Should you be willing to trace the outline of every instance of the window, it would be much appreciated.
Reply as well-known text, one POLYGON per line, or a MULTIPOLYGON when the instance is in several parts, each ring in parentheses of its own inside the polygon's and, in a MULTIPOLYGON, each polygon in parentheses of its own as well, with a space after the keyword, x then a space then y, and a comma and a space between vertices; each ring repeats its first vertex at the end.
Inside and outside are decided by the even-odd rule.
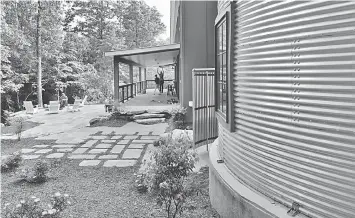
POLYGON ((228 25, 227 12, 218 22, 215 27, 216 35, 216 94, 216 109, 219 113, 226 123, 228 123, 228 115, 229 111, 228 106, 229 105, 228 98, 229 97, 228 92, 229 89, 228 82, 229 69, 228 64, 228 55, 229 51, 228 44, 228 38, 229 30, 228 25))

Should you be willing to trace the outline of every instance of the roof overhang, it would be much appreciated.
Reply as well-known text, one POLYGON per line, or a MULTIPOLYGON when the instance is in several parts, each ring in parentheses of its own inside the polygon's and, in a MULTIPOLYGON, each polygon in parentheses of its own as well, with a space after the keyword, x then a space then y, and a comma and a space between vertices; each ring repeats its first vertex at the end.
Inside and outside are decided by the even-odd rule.
POLYGON ((113 56, 118 58, 119 62, 130 64, 138 66, 147 67, 163 66, 170 65, 176 63, 180 48, 180 44, 172 44, 168 45, 160 46, 155 47, 143 48, 129 50, 117 51, 113 51, 105 52, 105 56, 113 56))

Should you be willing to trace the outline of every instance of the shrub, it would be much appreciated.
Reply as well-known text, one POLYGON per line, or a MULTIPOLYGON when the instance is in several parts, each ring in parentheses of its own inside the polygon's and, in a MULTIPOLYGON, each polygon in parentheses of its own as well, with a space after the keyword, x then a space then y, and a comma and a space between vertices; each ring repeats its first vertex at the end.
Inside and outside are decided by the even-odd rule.
POLYGON ((55 218, 59 217, 60 213, 66 209, 71 203, 69 200, 69 195, 66 194, 62 195, 58 192, 53 195, 50 205, 48 203, 49 209, 45 209, 41 207, 40 203, 40 199, 33 196, 30 198, 25 200, 21 200, 19 205, 18 203, 15 207, 10 208, 11 203, 6 203, 4 206, 4 211, 5 218, 21 218, 25 217, 36 218, 55 218))
POLYGON ((182 213, 184 208, 184 204, 188 195, 187 180, 188 175, 191 173, 197 160, 197 156, 196 153, 190 151, 184 143, 172 141, 170 137, 167 143, 162 145, 152 156, 152 160, 145 175, 145 180, 142 184, 147 186, 152 193, 156 194, 158 206, 164 206, 168 218, 175 218, 177 215, 182 213))
POLYGON ((17 136, 18 141, 22 140, 21 139, 21 135, 24 127, 24 123, 25 119, 22 117, 17 117, 13 119, 14 124, 13 124, 15 127, 15 133, 17 136))
POLYGON ((171 116, 168 122, 169 128, 168 126, 168 131, 171 131, 175 129, 185 129, 186 121, 186 117, 187 109, 183 107, 179 106, 175 107, 170 111, 171 116))
POLYGON ((20 164, 22 160, 21 154, 19 152, 15 152, 1 162, 1 172, 7 172, 12 170, 20 166, 20 164))
POLYGON ((24 169, 20 175, 20 178, 27 182, 32 183, 42 183, 46 181, 47 181, 48 177, 49 166, 47 162, 43 161, 40 161, 36 162, 33 168, 28 168, 24 169))

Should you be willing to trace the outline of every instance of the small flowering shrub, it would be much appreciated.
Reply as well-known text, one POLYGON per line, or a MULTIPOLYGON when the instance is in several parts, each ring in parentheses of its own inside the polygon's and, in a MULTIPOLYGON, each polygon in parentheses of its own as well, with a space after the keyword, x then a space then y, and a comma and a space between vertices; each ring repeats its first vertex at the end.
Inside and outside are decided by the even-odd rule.
POLYGON ((20 178, 30 183, 41 183, 45 182, 48 178, 48 176, 49 166, 47 162, 41 160, 41 161, 36 162, 36 163, 33 168, 27 168, 23 169, 20 175, 20 178))
POLYGON ((43 209, 40 203, 40 199, 34 196, 30 198, 25 200, 21 200, 20 203, 15 206, 11 207, 12 206, 10 203, 6 203, 3 208, 5 217, 4 218, 42 218, 56 218, 60 217, 60 213, 66 209, 71 203, 69 200, 69 195, 67 194, 62 195, 58 192, 54 194, 51 200, 51 204, 48 204, 48 209, 43 209))
POLYGON ((21 154, 18 152, 16 152, 14 153, 2 161, 1 162, 1 172, 7 172, 19 167, 21 163, 22 159, 21 154))
POLYGON ((149 190, 157 196, 157 204, 164 207, 168 218, 175 218, 183 212, 185 202, 188 195, 187 178, 192 171, 197 160, 197 154, 189 150, 189 146, 179 142, 174 142, 171 138, 167 143, 162 145, 153 155, 147 171, 144 175, 145 179, 144 183, 148 186, 149 190))

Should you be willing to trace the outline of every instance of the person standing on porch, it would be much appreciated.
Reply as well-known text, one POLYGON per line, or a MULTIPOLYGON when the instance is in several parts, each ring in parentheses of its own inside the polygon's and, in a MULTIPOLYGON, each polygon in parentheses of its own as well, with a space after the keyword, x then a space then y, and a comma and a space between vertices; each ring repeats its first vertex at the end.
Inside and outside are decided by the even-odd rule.
POLYGON ((157 89, 158 90, 160 91, 160 81, 156 73, 155 78, 155 83, 154 96, 157 89))
POLYGON ((159 74, 160 88, 160 93, 163 93, 164 83, 164 71, 163 67, 160 66, 158 69, 158 71, 160 67, 161 68, 161 72, 159 74))

